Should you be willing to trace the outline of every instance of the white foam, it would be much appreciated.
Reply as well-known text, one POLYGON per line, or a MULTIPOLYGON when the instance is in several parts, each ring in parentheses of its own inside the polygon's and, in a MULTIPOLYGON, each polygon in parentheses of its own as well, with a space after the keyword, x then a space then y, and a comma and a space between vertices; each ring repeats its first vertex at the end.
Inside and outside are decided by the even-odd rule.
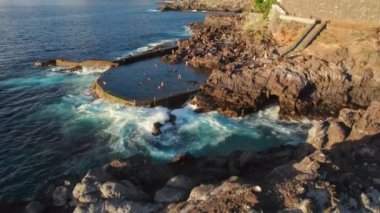
POLYGON ((88 67, 84 67, 81 69, 77 71, 73 72, 74 73, 82 75, 86 75, 93 74, 102 73, 110 69, 112 67, 108 66, 110 67, 102 67, 94 68, 88 67))
POLYGON ((161 107, 151 108, 153 109, 115 106, 99 101, 86 106, 86 110, 111 121, 110 125, 105 131, 112 135, 114 139, 110 145, 115 151, 119 152, 122 150, 126 151, 125 147, 130 150, 138 149, 144 147, 145 151, 155 158, 164 159, 170 159, 181 151, 198 152, 202 150, 206 147, 218 146, 222 143, 229 137, 233 135, 244 135, 252 139, 263 140, 275 136, 282 139, 290 144, 296 144, 302 142, 302 138, 298 138, 297 134, 305 130, 303 127, 295 125, 291 126, 288 123, 280 122, 277 118, 279 107, 272 107, 246 118, 234 119, 227 118, 215 112, 200 114, 194 113, 192 105, 188 105, 183 108, 171 111, 176 117, 176 125, 166 125, 162 128, 163 134, 158 137, 151 136, 152 127, 155 122, 163 122, 168 119, 168 109, 161 107), (157 144, 169 148, 165 149, 156 148, 157 144), (270 130, 272 133, 263 132, 263 129, 270 130), (178 147, 171 151, 170 147, 178 147), (91 109, 95 106, 95 110, 91 109))
POLYGON ((169 159, 182 152, 200 153, 204 150, 208 150, 224 146, 228 139, 237 135, 247 138, 253 143, 276 138, 281 141, 283 140, 289 143, 300 143, 300 138, 296 135, 301 131, 305 131, 303 127, 278 121, 278 107, 272 107, 262 111, 243 118, 227 118, 215 112, 199 114, 194 112, 195 106, 189 104, 182 108, 174 110, 170 112, 176 116, 176 125, 165 124, 162 128, 163 134, 157 137, 151 135, 154 122, 163 122, 169 119, 169 109, 162 107, 151 108, 133 107, 127 107, 108 103, 100 99, 92 100, 87 88, 95 77, 90 75, 86 76, 76 75, 70 75, 73 76, 75 88, 67 95, 62 99, 61 103, 51 108, 50 111, 60 113, 56 116, 65 116, 70 113, 76 119, 69 119, 68 129, 64 131, 72 131, 72 133, 65 132, 65 134, 79 134, 75 131, 76 125, 81 126, 81 120, 91 121, 100 126, 100 130, 95 134, 106 135, 108 145, 114 152, 122 154, 126 156, 141 152, 148 154, 157 159, 169 159))
POLYGON ((49 70, 53 72, 61 72, 65 70, 66 68, 58 66, 53 66, 55 67, 49 67, 49 70))
POLYGON ((123 55, 116 58, 118 60, 129 56, 134 55, 145 52, 149 50, 153 49, 153 48, 166 43, 174 42, 179 39, 185 37, 191 36, 193 32, 189 26, 184 26, 182 31, 178 32, 172 32, 171 35, 178 38, 169 39, 165 39, 149 43, 146 45, 142 47, 140 47, 134 50, 129 51, 124 54, 123 55))
POLYGON ((193 33, 192 29, 188 26, 185 26, 184 29, 184 34, 182 35, 187 36, 189 36, 193 34, 193 33))
POLYGON ((129 51, 121 56, 116 58, 118 60, 119 60, 126 57, 133 55, 139 54, 152 49, 157 46, 167 43, 176 41, 176 39, 166 39, 162 40, 155 42, 148 43, 147 45, 136 49, 131 51, 129 51))
POLYGON ((278 106, 273 106, 269 107, 265 109, 258 112, 257 115, 258 117, 265 118, 273 120, 278 120, 279 117, 278 116, 280 109, 280 107, 278 106))
POLYGON ((7 86, 23 87, 42 86, 46 86, 53 85, 61 83, 66 83, 67 80, 63 75, 55 73, 48 73, 44 76, 36 76, 26 77, 14 78, 8 79, 4 81, 0 81, 0 85, 7 86))
POLYGON ((76 71, 68 71, 70 70, 64 67, 57 66, 55 67, 49 67, 49 69, 48 70, 52 72, 60 72, 71 73, 81 75, 90 75, 95 74, 102 73, 106 71, 112 67, 108 66, 110 67, 83 67, 83 68, 76 71))
POLYGON ((159 10, 155 9, 150 9, 146 10, 146 12, 159 12, 159 10))
POLYGON ((117 152, 128 152, 127 149, 132 150, 138 147, 144 147, 151 156, 163 159, 169 159, 177 154, 179 150, 174 151, 157 149, 155 145, 159 144, 162 146, 174 146, 179 143, 184 143, 182 148, 187 151, 195 151, 203 149, 205 146, 216 145, 222 142, 236 130, 225 125, 220 120, 220 115, 216 113, 198 114, 193 112, 190 107, 180 108, 171 112, 177 117, 175 126, 168 124, 162 128, 163 134, 158 137, 153 137, 151 133, 154 122, 163 122, 169 119, 168 115, 169 109, 162 107, 151 108, 127 107, 109 104, 101 100, 97 100, 90 103, 83 104, 76 108, 78 113, 84 115, 107 121, 109 125, 104 131, 111 135, 110 146, 117 152))

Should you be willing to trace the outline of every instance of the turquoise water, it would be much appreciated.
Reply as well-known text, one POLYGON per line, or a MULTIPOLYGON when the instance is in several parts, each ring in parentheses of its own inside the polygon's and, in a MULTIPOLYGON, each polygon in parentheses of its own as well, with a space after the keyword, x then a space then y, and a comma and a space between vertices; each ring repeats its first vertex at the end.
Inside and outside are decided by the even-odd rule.
POLYGON ((31 63, 38 59, 46 60, 59 57, 78 60, 94 58, 114 59, 145 50, 159 43, 189 36, 190 31, 185 27, 188 23, 203 20, 204 13, 179 13, 175 12, 159 13, 154 10, 158 5, 152 0, 106 1, 90 1, 80 0, 73 4, 60 4, 50 5, 48 1, 39 1, 28 7, 21 1, 16 1, 18 5, 0 4, 0 200, 18 200, 31 199, 46 182, 65 175, 80 175, 89 168, 117 157, 125 157, 138 153, 150 154, 156 160, 167 160, 179 153, 188 151, 196 155, 225 154, 238 149, 260 150, 287 143, 298 143, 304 140, 309 123, 278 122, 276 114, 278 108, 273 107, 247 117, 236 119, 227 118, 214 112, 203 114, 195 114, 189 105, 171 112, 177 116, 176 126, 167 125, 163 127, 163 134, 157 138, 151 135, 152 123, 166 120, 168 109, 160 107, 151 109, 126 107, 109 104, 100 100, 93 100, 89 88, 103 70, 87 70, 79 74, 69 74, 54 68, 34 68, 31 63))

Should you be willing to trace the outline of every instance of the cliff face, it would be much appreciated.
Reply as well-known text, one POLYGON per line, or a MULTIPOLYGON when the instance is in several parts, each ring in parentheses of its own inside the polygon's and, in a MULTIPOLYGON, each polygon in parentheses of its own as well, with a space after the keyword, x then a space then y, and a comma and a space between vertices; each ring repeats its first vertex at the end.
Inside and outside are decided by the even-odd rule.
MULTIPOLYGON (((266 104, 275 100, 281 106, 280 114, 284 117, 292 117, 305 116, 315 118, 324 118, 330 116, 337 116, 341 108, 367 108, 372 101, 380 101, 380 81, 379 58, 380 30, 376 28, 360 31, 346 29, 330 26, 315 40, 313 44, 300 53, 292 57, 275 60, 270 59, 271 52, 278 41, 272 38, 265 27, 256 27, 252 32, 246 32, 242 28, 246 20, 238 17, 215 17, 207 18, 205 24, 193 27, 194 33, 188 41, 181 42, 179 49, 172 54, 162 58, 167 61, 173 63, 184 61, 195 68, 212 70, 209 80, 201 86, 193 102, 199 107, 198 111, 210 111, 215 110, 230 116, 238 116, 261 109, 266 104), (219 20, 219 24, 215 25, 215 20, 219 20)), ((280 29, 286 32, 287 29, 280 29)))
POLYGON ((161 7, 161 10, 193 10, 208 11, 241 12, 247 8, 248 8, 251 3, 251 1, 247 0, 174 0, 172 1, 165 1, 163 7, 161 7))
POLYGON ((278 101, 281 109, 280 113, 284 116, 293 116, 325 117, 329 115, 337 115, 340 109, 346 107, 356 108, 369 106, 372 100, 380 100, 380 89, 375 79, 366 79, 365 76, 354 76, 344 71, 344 68, 311 56, 299 56, 289 60, 264 64, 259 61, 255 62, 252 68, 247 67, 243 69, 241 73, 227 73, 216 70, 213 71, 207 83, 201 86, 200 91, 195 102, 200 108, 211 109, 216 109, 220 111, 234 111, 239 115, 245 112, 253 111, 261 108, 263 104, 274 99, 278 101))

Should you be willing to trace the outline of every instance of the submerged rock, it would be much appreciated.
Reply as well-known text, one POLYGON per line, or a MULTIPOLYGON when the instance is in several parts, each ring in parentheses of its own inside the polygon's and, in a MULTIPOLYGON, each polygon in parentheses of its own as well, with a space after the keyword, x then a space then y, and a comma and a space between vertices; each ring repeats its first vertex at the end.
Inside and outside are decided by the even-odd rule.
POLYGON ((53 194, 54 205, 55 204, 57 206, 62 206, 66 205, 70 198, 70 193, 69 189, 65 186, 60 186, 56 188, 53 194))
POLYGON ((176 116, 171 113, 168 113, 168 115, 169 119, 165 120, 163 124, 160 122, 156 122, 153 124, 152 133, 153 136, 157 136, 161 134, 162 133, 161 128, 163 126, 170 123, 170 124, 174 125, 176 120, 176 116))
POLYGON ((43 213, 45 208, 40 202, 36 201, 31 201, 33 202, 28 203, 25 208, 25 213, 43 213))
POLYGON ((159 122, 155 122, 153 125, 152 135, 157 136, 161 134, 162 133, 161 131, 161 127, 164 125, 159 122))

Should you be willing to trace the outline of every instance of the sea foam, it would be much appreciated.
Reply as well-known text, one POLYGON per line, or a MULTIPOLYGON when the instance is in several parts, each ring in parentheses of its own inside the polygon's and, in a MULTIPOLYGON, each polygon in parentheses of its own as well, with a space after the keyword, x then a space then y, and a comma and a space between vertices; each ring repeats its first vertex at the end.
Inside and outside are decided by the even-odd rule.
POLYGON ((152 49, 157 46, 160 45, 167 43, 173 42, 177 40, 178 39, 163 39, 158 41, 149 43, 145 46, 137 48, 138 49, 132 50, 127 52, 121 56, 116 58, 118 60, 119 60, 126 57, 133 55, 137 55, 137 54, 145 52, 152 49))

